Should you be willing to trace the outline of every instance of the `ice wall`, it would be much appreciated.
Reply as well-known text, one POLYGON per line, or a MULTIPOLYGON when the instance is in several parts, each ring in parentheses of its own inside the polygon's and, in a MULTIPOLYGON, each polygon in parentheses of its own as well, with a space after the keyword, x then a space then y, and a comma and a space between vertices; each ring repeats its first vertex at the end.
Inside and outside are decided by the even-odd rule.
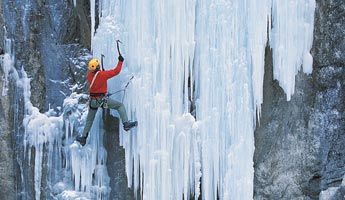
MULTIPOLYGON (((130 118, 139 121, 139 126, 129 133, 122 132, 120 139, 126 151, 126 161, 129 186, 133 186, 136 190, 141 189, 143 199, 187 199, 199 197, 201 185, 203 199, 253 199, 253 176, 254 130, 256 117, 260 115, 260 110, 263 99, 263 86, 265 49, 268 42, 273 50, 274 62, 274 75, 286 93, 288 101, 294 90, 294 78, 303 63, 303 72, 312 73, 312 58, 309 52, 312 42, 315 0, 270 1, 240 0, 227 1, 209 0, 187 0, 167 1, 141 0, 114 1, 100 0, 99 15, 100 24, 92 40, 94 56, 105 55, 105 67, 109 68, 115 65, 117 55, 115 42, 117 38, 123 41, 122 49, 125 59, 124 70, 120 76, 110 81, 110 92, 116 91, 125 85, 130 76, 135 75, 125 94, 125 102, 130 118)), ((121 101, 123 93, 118 93, 117 98, 121 101)), ((93 5, 90 13, 96 13, 93 5)), ((96 4, 91 0, 91 5, 96 4)))
MULTIPOLYGON (((123 41, 125 64, 122 76, 112 81, 113 85, 109 88, 111 92, 121 88, 129 78, 131 74, 136 74, 130 85, 125 97, 128 101, 127 108, 131 119, 138 119, 143 126, 139 126, 137 130, 138 134, 122 134, 121 141, 126 149, 127 169, 129 185, 133 185, 137 189, 141 186, 144 199, 182 199, 184 194, 186 200, 192 190, 193 192, 195 179, 200 179, 200 172, 196 178, 193 172, 201 166, 197 153, 190 153, 198 150, 196 139, 196 126, 193 127, 195 120, 189 113, 189 96, 191 88, 187 88, 188 76, 192 73, 192 69, 195 46, 194 31, 185 31, 195 26, 195 1, 185 2, 185 8, 181 9, 178 2, 167 3, 150 1, 128 2, 110 2, 102 1, 103 8, 101 21, 93 42, 93 49, 94 55, 99 56, 101 52, 106 55, 105 68, 114 66, 117 56, 115 40, 119 38, 123 41), (170 24, 170 18, 175 18, 179 22, 170 24), (121 29, 129 29, 126 33, 120 32, 121 29), (134 12, 137 20, 132 20, 134 12), (134 94, 139 98, 132 98, 134 94), (144 173, 145 178, 139 176, 144 173), (133 90, 136 86, 138 90, 133 90), (182 174, 184 178, 180 178, 182 174)), ((123 93, 118 96, 120 101, 123 93)))
MULTIPOLYGON (((312 73, 312 58, 309 52, 311 47, 313 30, 314 0, 271 1, 265 0, 259 3, 255 0, 241 1, 181 0, 166 2, 147 0, 108 1, 102 0, 98 3, 99 12, 95 12, 96 2, 91 0, 92 44, 94 56, 100 58, 101 54, 105 54, 104 67, 108 69, 117 64, 116 39, 122 40, 121 49, 126 61, 121 75, 109 81, 109 92, 121 90, 129 79, 134 76, 127 90, 113 96, 120 101, 124 99, 130 119, 139 120, 139 126, 129 133, 122 132, 120 136, 121 143, 126 150, 126 168, 129 186, 141 191, 142 199, 183 199, 198 198, 202 192, 202 199, 251 199, 253 195, 253 164, 252 160, 254 149, 253 135, 256 117, 260 115, 260 109, 263 99, 264 54, 267 43, 273 49, 274 75, 286 92, 288 101, 294 91, 294 78, 302 64, 304 73, 312 73), (95 30, 95 14, 99 15, 99 27, 95 30)), ((73 141, 75 132, 80 132, 87 109, 86 105, 78 105, 78 100, 82 95, 72 94, 64 103, 63 115, 59 115, 51 110, 46 113, 41 113, 30 103, 30 80, 23 69, 18 73, 13 66, 14 60, 11 40, 5 38, 5 53, 2 59, 5 83, 1 93, 6 96, 9 74, 16 78, 18 86, 24 88, 25 116, 23 123, 25 130, 24 142, 26 154, 29 159, 34 150, 35 198, 40 200, 43 158, 43 154, 47 152, 48 166, 54 166, 49 172, 48 180, 60 199, 72 199, 82 197, 88 199, 108 199, 110 190, 106 164, 107 153, 102 144, 103 138, 102 118, 99 112, 93 125, 87 145, 83 148, 73 141)))

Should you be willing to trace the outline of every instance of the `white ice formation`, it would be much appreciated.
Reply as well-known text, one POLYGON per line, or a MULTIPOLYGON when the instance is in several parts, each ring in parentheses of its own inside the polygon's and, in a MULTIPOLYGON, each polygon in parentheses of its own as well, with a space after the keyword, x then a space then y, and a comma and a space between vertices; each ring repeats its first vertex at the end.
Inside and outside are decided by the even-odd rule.
MULTIPOLYGON (((104 65, 109 69, 117 63, 116 39, 122 40, 121 49, 125 59, 124 69, 119 76, 109 81, 109 91, 114 92, 124 87, 130 77, 134 76, 123 98, 124 93, 118 93, 117 98, 124 101, 130 119, 139 120, 139 126, 129 133, 121 132, 120 140, 126 151, 126 169, 129 187, 140 190, 143 199, 197 199, 202 193, 202 199, 253 199, 253 164, 255 119, 260 116, 261 105, 263 101, 263 86, 265 50, 268 43, 273 53, 273 73, 286 93, 288 101, 294 93, 295 76, 302 66, 305 73, 312 73, 312 58, 309 52, 312 44, 315 0, 291 0, 287 1, 269 0, 231 0, 185 0, 165 1, 143 0, 123 0, 117 1, 99 0, 97 13, 95 0, 90 0, 92 45, 94 56, 100 58, 101 54, 105 55, 104 65), (99 14, 99 24, 96 28, 96 13, 99 14)), ((65 190, 60 195, 61 199, 72 199, 79 194, 87 198, 103 199, 108 197, 110 189, 105 160, 107 155, 102 143, 103 131, 98 113, 87 145, 83 148, 72 142, 71 137, 76 123, 83 124, 77 120, 85 119, 85 107, 75 109, 76 116, 72 115, 65 119, 38 113, 26 98, 26 130, 25 145, 35 147, 35 165, 41 165, 42 159, 43 144, 48 144, 49 152, 54 152, 50 144, 56 144, 57 150, 65 153, 64 177, 69 177, 73 187, 58 183, 55 190, 65 190), (59 141, 63 133, 68 141, 63 148, 59 141)), ((39 194, 41 166, 37 166, 35 177, 36 199, 39 199, 39 194)))
MULTIPOLYGON (((139 126, 129 134, 121 134, 121 141, 126 150, 126 166, 129 185, 142 190, 142 199, 188 199, 193 196, 198 198, 201 188, 203 199, 253 199, 253 175, 254 131, 256 117, 260 116, 261 105, 263 101, 263 86, 265 49, 268 44, 272 48, 274 77, 285 91, 289 101, 294 92, 295 76, 302 66, 305 73, 312 73, 312 58, 310 52, 313 36, 315 0, 292 0, 288 1, 268 0, 259 1, 255 0, 244 1, 240 0, 227 1, 221 0, 183 0, 169 1, 135 0, 117 1, 101 0, 99 8, 99 25, 92 40, 93 51, 95 56, 105 55, 105 66, 112 67, 116 62, 117 55, 115 42, 117 38, 123 42, 122 49, 125 59, 124 71, 120 77, 110 81, 110 90, 114 91, 124 86, 131 75, 135 76, 126 92, 125 103, 131 119, 139 121, 139 126), (190 115, 194 109, 195 115, 190 115)), ((95 6, 90 13, 95 13, 95 6)))

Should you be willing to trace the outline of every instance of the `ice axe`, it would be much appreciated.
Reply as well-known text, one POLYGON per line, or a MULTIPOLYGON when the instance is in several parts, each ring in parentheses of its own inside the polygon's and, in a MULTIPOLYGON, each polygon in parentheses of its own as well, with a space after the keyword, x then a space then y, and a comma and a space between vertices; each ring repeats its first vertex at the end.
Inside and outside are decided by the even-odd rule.
MULTIPOLYGON (((105 98, 105 100, 102 105, 104 109, 102 109, 102 113, 103 119, 107 120, 107 116, 106 112, 110 112, 109 111, 109 110, 107 111, 107 98, 105 98)), ((105 57, 102 53, 101 56, 101 65, 102 71, 106 71, 104 69, 103 61, 104 56, 105 57)))
POLYGON ((101 65, 102 71, 104 71, 103 58, 105 57, 102 53, 101 56, 101 65))
POLYGON ((123 43, 119 40, 116 40, 117 46, 117 48, 119 56, 122 56, 120 51, 119 44, 119 43, 123 43))

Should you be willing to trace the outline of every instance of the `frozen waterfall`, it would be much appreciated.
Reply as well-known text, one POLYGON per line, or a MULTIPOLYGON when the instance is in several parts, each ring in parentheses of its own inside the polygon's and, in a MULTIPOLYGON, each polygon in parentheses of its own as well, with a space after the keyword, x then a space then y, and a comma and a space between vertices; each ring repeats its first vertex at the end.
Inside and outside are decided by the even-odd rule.
MULTIPOLYGON (((99 8, 99 25, 92 40, 93 53, 97 58, 102 54, 106 55, 105 66, 111 67, 115 64, 117 55, 115 41, 119 38, 123 43, 122 49, 125 59, 124 71, 119 77, 111 81, 111 92, 122 88, 131 75, 135 77, 126 92, 124 99, 131 118, 139 121, 139 127, 130 133, 121 133, 121 141, 126 150, 126 162, 129 185, 142 190, 143 199, 187 199, 200 196, 200 185, 203 199, 244 199, 251 199, 253 195, 253 163, 255 118, 260 116, 260 111, 263 100, 263 84, 265 48, 268 43, 273 50, 274 70, 274 78, 278 80, 289 100, 294 91, 295 76, 303 64, 303 72, 312 73, 312 58, 309 52, 312 44, 315 0, 270 1, 243 0, 223 1, 211 0, 169 1, 135 0, 119 1, 100 0, 99 8)), ((95 5, 90 12, 95 13, 95 5)), ((122 99, 121 93, 117 98, 122 99)))
MULTIPOLYGON (((104 0, 90 0, 91 16, 92 49, 95 57, 101 58, 101 54, 105 55, 104 66, 109 69, 116 65, 117 59, 116 40, 120 39, 122 43, 120 47, 125 60, 123 70, 120 75, 110 80, 108 86, 110 93, 123 89, 131 78, 127 90, 116 94, 117 100, 124 101, 130 119, 139 121, 139 126, 128 133, 121 130, 120 137, 121 145, 126 149, 126 170, 128 181, 128 186, 140 191, 141 199, 198 199, 202 194, 202 199, 253 199, 253 165, 255 120, 260 118, 261 105, 263 101, 263 85, 265 49, 268 44, 273 51, 274 76, 286 93, 288 101, 294 93, 295 76, 302 67, 305 73, 312 73, 312 58, 310 52, 313 36, 315 0, 291 0, 287 1, 269 0, 188 0, 163 1, 145 0, 122 0, 118 1, 104 0)), ((24 143, 27 156, 31 157, 31 152, 35 150, 35 175, 34 179, 36 199, 40 200, 43 152, 48 151, 48 165, 56 167, 49 172, 51 184, 59 199, 108 199, 110 190, 108 173, 106 166, 107 152, 102 143, 103 139, 102 116, 98 113, 90 133, 88 141, 85 147, 73 142, 73 133, 81 131, 86 114, 87 107, 77 103, 86 96, 73 93, 64 103, 64 116, 58 116, 51 111, 42 114, 30 103, 30 81, 22 69, 17 85, 23 88, 25 104, 25 130, 24 143)), ((7 47, 4 57, 5 84, 1 95, 6 95, 9 70, 15 71, 10 47, 7 47)), ((11 46, 10 40, 6 40, 6 45, 11 46)))

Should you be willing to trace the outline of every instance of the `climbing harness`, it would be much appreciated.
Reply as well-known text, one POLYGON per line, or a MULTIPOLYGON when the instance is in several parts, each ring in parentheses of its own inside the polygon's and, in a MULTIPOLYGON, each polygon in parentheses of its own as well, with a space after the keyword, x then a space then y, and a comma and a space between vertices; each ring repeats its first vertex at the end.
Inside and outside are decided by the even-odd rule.
POLYGON ((106 109, 108 108, 108 98, 110 98, 106 95, 103 99, 103 102, 101 106, 106 109))
POLYGON ((100 94, 96 93, 91 93, 89 99, 89 107, 92 109, 98 109, 99 107, 103 107, 103 108, 107 107, 107 98, 106 94, 98 93, 100 94))

